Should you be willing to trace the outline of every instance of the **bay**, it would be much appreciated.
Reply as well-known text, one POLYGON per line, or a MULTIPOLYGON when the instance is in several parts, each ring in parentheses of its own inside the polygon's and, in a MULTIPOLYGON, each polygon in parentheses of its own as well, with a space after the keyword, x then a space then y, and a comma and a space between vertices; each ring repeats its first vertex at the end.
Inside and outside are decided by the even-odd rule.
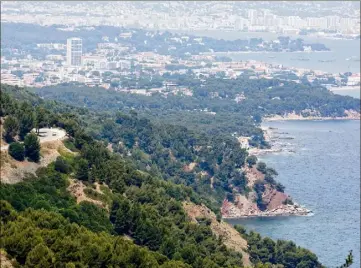
MULTIPOLYGON (((342 73, 347 72, 360 73, 360 61, 356 61, 353 59, 360 59, 360 40, 354 40, 332 39, 322 37, 300 36, 290 36, 293 38, 302 38, 306 42, 323 43, 332 50, 329 52, 280 52, 258 53, 225 53, 225 55, 229 56, 234 60, 240 61, 251 60, 261 61, 273 64, 281 64, 287 67, 303 68, 307 69, 316 70, 333 73, 342 73), (300 58, 305 58, 310 59, 307 61, 294 60, 300 58), (321 62, 327 60, 334 60, 331 62, 321 62)), ((228 31, 210 30, 208 31, 171 31, 173 32, 190 34, 228 40, 258 38, 262 38, 266 40, 273 40, 282 35, 283 34, 255 32, 250 33, 244 32, 228 31)))
POLYGON ((353 250, 354 256, 354 267, 360 267, 360 121, 353 121, 344 120, 340 121, 299 121, 269 122, 265 125, 278 128, 277 132, 286 132, 295 139, 286 141, 289 148, 295 150, 295 153, 284 153, 265 155, 261 160, 266 162, 268 166, 275 168, 279 173, 277 180, 286 186, 286 192, 292 196, 295 201, 305 206, 313 211, 313 216, 260 218, 236 220, 228 220, 232 224, 242 224, 249 230, 255 230, 263 235, 276 239, 292 240, 298 245, 309 249, 315 253, 326 267, 335 267, 342 264, 349 250, 353 250))

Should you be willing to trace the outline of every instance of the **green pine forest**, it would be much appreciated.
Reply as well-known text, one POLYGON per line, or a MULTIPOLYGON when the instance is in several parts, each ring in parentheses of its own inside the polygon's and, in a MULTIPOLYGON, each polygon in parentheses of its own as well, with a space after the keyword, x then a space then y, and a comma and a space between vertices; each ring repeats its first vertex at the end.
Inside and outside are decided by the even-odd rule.
MULTIPOLYGON (((221 238, 212 233, 209 221, 197 218, 197 223, 191 222, 182 205, 184 201, 206 205, 218 215, 217 220, 221 221, 219 207, 223 198, 236 192, 247 195, 246 177, 238 170, 249 161, 247 151, 240 149, 238 143, 225 130, 223 136, 212 126, 206 131, 201 131, 195 127, 186 128, 183 124, 175 125, 169 121, 161 122, 145 116, 143 111, 104 109, 100 112, 95 109, 71 106, 58 100, 45 100, 23 88, 1 85, 1 106, 0 115, 4 120, 4 137, 13 145, 8 154, 20 161, 26 158, 35 162, 39 161, 39 145, 37 140, 26 133, 34 127, 38 129, 47 126, 63 128, 68 133, 64 145, 74 153, 63 153, 52 163, 37 170, 36 175, 26 175, 22 182, 14 184, 1 184, 0 190, 1 220, 0 247, 14 263, 15 267, 210 267, 243 267, 242 254, 227 248, 221 238), (84 182, 87 195, 103 203, 104 207, 85 201, 78 203, 67 189, 73 179, 84 182), (185 170, 183 166, 197 162, 196 168, 191 172, 185 170), (101 185, 102 194, 94 190, 95 181, 101 185), (23 148, 14 138, 17 134, 24 143, 23 148), (209 188, 210 177, 214 177, 213 190, 209 188), (113 146, 113 152, 106 148, 110 142, 113 146), (207 176, 199 175, 203 171, 207 176)), ((274 241, 253 232, 248 233, 240 226, 236 226, 239 233, 247 240, 250 259, 256 268, 283 267, 290 268, 323 267, 315 254, 288 241, 274 241)), ((253 134, 253 140, 257 146, 269 146, 261 137, 259 128, 251 121, 251 117, 243 115, 249 119, 244 121, 245 131, 253 134)), ((263 165, 264 172, 274 177, 277 172, 263 165)), ((270 178, 267 183, 275 187, 282 187, 270 178)))

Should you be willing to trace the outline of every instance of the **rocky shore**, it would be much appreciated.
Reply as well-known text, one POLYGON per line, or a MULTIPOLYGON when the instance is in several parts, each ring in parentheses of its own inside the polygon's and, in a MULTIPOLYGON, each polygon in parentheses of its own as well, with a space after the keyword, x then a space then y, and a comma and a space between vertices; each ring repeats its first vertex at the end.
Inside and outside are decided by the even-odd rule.
MULTIPOLYGON (((262 199, 266 204, 266 210, 260 210, 254 201, 256 198, 254 190, 250 192, 247 197, 242 195, 236 196, 233 202, 229 202, 226 198, 223 202, 221 210, 222 218, 227 219, 231 219, 255 217, 293 216, 304 216, 309 215, 312 211, 293 202, 291 197, 284 193, 277 190, 273 187, 266 185, 266 188, 262 195, 262 199)), ((284 153, 295 152, 287 140, 295 139, 286 132, 281 132, 276 128, 262 126, 265 140, 272 146, 268 149, 262 149, 252 148, 248 149, 249 154, 258 156, 263 154, 280 152, 284 153)), ((241 170, 246 174, 247 180, 247 186, 252 190, 254 183, 258 180, 264 180, 264 175, 254 166, 252 167, 245 167, 241 170)))
POLYGON ((263 127, 265 126, 261 127, 263 131, 265 140, 266 141, 271 145, 271 148, 265 149, 253 148, 249 148, 248 150, 248 154, 258 156, 271 153, 294 153, 295 151, 291 146, 290 148, 290 143, 287 142, 287 140, 291 140, 295 138, 291 136, 286 132, 278 132, 278 129, 269 127, 263 127))
POLYGON ((304 116, 301 114, 296 114, 295 112, 289 113, 285 113, 283 116, 279 115, 275 115, 267 117, 264 117, 263 120, 264 122, 271 121, 277 121, 298 120, 359 120, 361 119, 361 115, 359 112, 352 110, 345 110, 345 112, 346 116, 340 117, 323 117, 319 115, 319 113, 312 111, 304 111, 307 112, 311 112, 309 116, 304 116))
POLYGON ((256 208, 248 211, 243 211, 236 206, 232 203, 225 200, 222 209, 222 218, 227 219, 247 218, 254 217, 263 217, 286 216, 306 216, 313 212, 312 211, 297 204, 283 204, 273 209, 262 211, 256 208))

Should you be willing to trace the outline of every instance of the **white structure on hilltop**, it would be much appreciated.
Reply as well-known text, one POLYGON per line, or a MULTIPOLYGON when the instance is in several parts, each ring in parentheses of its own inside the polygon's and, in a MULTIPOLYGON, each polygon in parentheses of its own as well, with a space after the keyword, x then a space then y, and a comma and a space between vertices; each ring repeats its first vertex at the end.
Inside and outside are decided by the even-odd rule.
POLYGON ((82 39, 78 38, 71 38, 67 39, 67 65, 70 66, 81 66, 82 60, 82 39))

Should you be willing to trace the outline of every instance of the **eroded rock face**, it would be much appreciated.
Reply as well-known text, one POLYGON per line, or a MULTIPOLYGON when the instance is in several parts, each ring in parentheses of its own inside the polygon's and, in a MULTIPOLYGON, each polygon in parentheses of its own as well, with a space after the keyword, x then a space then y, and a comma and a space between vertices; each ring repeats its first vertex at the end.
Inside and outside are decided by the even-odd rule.
POLYGON ((246 240, 229 224, 225 222, 218 222, 215 215, 209 208, 204 205, 196 205, 190 202, 183 202, 183 207, 186 212, 190 218, 194 223, 198 223, 197 218, 206 218, 211 220, 210 228, 212 229, 213 234, 217 236, 217 237, 221 236, 223 238, 223 242, 226 247, 242 253, 242 259, 244 267, 251 267, 251 263, 249 259, 249 255, 246 251, 248 245, 246 240))
POLYGON ((284 193, 280 192, 275 189, 272 188, 268 185, 266 185, 266 189, 264 193, 263 194, 262 199, 266 204, 267 202, 267 210, 271 210, 276 208, 282 205, 286 200, 288 197, 290 200, 290 197, 284 193))
MULTIPOLYGON (((246 196, 240 194, 235 196, 234 203, 224 200, 221 208, 222 218, 234 218, 255 217, 259 216, 302 215, 306 215, 311 212, 311 211, 301 207, 296 204, 285 204, 287 199, 292 201, 291 197, 284 193, 279 191, 267 184, 265 186, 265 190, 262 195, 262 199, 266 205, 266 210, 262 211, 259 209, 255 201, 256 199, 256 194, 253 190, 246 196)), ((263 181, 265 176, 254 167, 246 167, 242 169, 246 174, 248 182, 247 185, 252 190, 255 181, 259 180, 263 181)))

